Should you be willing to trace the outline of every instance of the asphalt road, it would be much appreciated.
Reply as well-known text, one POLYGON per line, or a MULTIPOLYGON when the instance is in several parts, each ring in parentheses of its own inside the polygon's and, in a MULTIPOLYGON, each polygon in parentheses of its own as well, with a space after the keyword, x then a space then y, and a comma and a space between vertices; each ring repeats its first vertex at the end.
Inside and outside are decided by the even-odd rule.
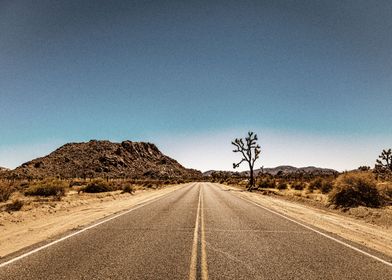
POLYGON ((232 191, 226 191, 216 185, 205 183, 194 183, 143 206, 139 206, 132 211, 103 223, 6 265, 0 266, 0 279, 174 279, 342 279, 392 279, 392 266, 352 249, 300 225, 268 211, 240 198, 232 191))

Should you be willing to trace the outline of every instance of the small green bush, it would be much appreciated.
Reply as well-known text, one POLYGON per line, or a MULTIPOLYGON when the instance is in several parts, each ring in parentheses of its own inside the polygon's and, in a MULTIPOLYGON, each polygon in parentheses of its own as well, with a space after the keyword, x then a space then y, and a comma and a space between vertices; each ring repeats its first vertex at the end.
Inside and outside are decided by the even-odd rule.
POLYGON ((350 173, 344 174, 339 176, 336 181, 333 189, 329 195, 329 199, 332 204, 342 207, 355 207, 359 206, 374 207, 380 207, 382 204, 382 197, 376 187, 377 182, 371 173, 367 173, 361 172, 362 173, 355 172, 357 173, 350 173))
POLYGON ((6 211, 10 212, 11 211, 18 211, 23 207, 24 203, 24 202, 18 199, 15 200, 11 203, 6 205, 6 211))

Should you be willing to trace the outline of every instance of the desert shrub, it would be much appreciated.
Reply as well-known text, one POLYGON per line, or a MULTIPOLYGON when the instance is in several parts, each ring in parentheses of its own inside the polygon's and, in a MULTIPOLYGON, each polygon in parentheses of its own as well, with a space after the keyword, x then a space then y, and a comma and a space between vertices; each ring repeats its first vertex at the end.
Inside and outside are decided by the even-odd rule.
POLYGON ((0 183, 0 202, 2 202, 7 201, 15 190, 14 187, 8 184, 4 183, 0 183))
POLYGON ((276 187, 276 183, 275 180, 270 179, 266 178, 268 179, 264 179, 259 182, 257 186, 259 188, 265 189, 266 188, 274 188, 276 187))
POLYGON ((385 183, 381 183, 378 187, 379 192, 382 197, 384 204, 388 205, 392 205, 392 183, 386 182, 385 183))
POLYGON ((297 190, 301 190, 305 189, 306 186, 304 182, 298 181, 299 182, 295 182, 291 185, 291 189, 297 190))
POLYGON ((11 203, 7 204, 5 209, 7 209, 5 210, 9 212, 12 211, 18 211, 23 207, 24 203, 24 202, 18 199, 15 200, 11 202, 13 203, 11 203))
POLYGON ((336 181, 333 189, 329 195, 330 202, 338 206, 345 207, 353 207, 362 206, 373 207, 377 207, 381 206, 382 202, 382 198, 376 186, 376 181, 371 173, 358 172, 356 173, 347 173, 339 176, 336 181))
POLYGON ((307 188, 309 192, 313 192, 315 190, 319 190, 323 193, 325 194, 330 192, 331 191, 333 187, 333 183, 332 180, 319 178, 317 178, 310 182, 307 188))
POLYGON ((322 183, 320 190, 323 194, 326 194, 330 192, 333 188, 333 181, 331 180, 323 180, 322 183))
POLYGON ((64 186, 53 184, 47 184, 43 183, 45 184, 38 184, 30 186, 27 190, 25 190, 24 194, 28 196, 46 196, 44 197, 53 196, 64 196, 65 194, 65 190, 64 186))
POLYGON ((75 186, 82 186, 86 183, 82 181, 76 181, 72 180, 71 182, 70 180, 69 187, 71 188, 75 186))
POLYGON ((133 194, 135 191, 134 187, 131 185, 125 185, 124 187, 123 185, 122 192, 122 193, 126 193, 133 194))
POLYGON ((277 185, 277 189, 282 190, 289 188, 288 187, 287 183, 285 182, 281 182, 277 185))
POLYGON ((114 189, 110 183, 101 179, 96 179, 86 185, 83 189, 82 187, 82 191, 88 193, 96 193, 113 191, 114 189))
POLYGON ((319 190, 322 188, 323 180, 321 178, 317 178, 310 182, 310 184, 308 186, 308 191, 313 192, 315 190, 319 190))

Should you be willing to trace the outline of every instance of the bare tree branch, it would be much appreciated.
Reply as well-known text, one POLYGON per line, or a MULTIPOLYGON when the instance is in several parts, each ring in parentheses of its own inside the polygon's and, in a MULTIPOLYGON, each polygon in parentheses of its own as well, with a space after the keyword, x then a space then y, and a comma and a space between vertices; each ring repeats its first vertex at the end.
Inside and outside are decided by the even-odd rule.
POLYGON ((250 131, 249 131, 247 136, 244 141, 242 138, 237 138, 231 142, 236 148, 232 151, 235 153, 241 152, 242 156, 242 160, 238 163, 233 163, 233 169, 238 168, 243 162, 247 162, 249 166, 250 172, 250 179, 248 187, 248 190, 252 190, 254 186, 254 177, 253 173, 254 165, 256 161, 259 157, 261 152, 261 147, 257 143, 258 138, 257 135, 250 131))

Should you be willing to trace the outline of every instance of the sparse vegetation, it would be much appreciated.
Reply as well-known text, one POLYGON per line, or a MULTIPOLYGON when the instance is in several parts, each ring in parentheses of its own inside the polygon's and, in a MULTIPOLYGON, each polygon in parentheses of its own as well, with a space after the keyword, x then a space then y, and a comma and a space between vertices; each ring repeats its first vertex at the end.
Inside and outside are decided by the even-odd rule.
POLYGON ((63 196, 65 192, 65 191, 64 187, 55 185, 36 185, 29 187, 24 193, 25 195, 30 196, 46 196, 44 197, 53 196, 63 196))
POLYGON ((326 194, 330 192, 333 188, 333 182, 334 181, 330 180, 327 179, 322 181, 322 184, 320 189, 321 193, 326 194))
POLYGON ((96 179, 86 185, 83 189, 82 187, 82 191, 88 193, 94 193, 107 192, 115 190, 110 182, 108 182, 102 179, 96 179))
POLYGON ((380 207, 382 204, 382 198, 377 188, 377 182, 372 174, 368 172, 351 172, 339 176, 336 181, 333 189, 329 196, 330 202, 335 205, 341 207, 355 207, 359 206, 374 207, 380 207))
POLYGON ((263 180, 259 181, 257 187, 262 189, 269 188, 274 188, 276 187, 276 183, 274 179, 267 178, 265 179, 261 179, 263 180))
POLYGON ((277 189, 280 190, 284 190, 288 188, 288 187, 287 183, 282 181, 283 182, 279 182, 278 186, 277 184, 277 189))
POLYGON ((0 182, 0 202, 4 202, 8 200, 11 196, 12 194, 15 190, 15 188, 10 184, 2 182, 0 182))
POLYGON ((313 180, 308 184, 307 189, 310 192, 314 192, 312 191, 318 190, 322 193, 325 194, 329 193, 332 189, 333 188, 333 184, 332 180, 321 178, 320 177, 313 180))
POLYGON ((306 184, 304 182, 300 181, 298 181, 294 182, 291 186, 291 189, 298 190, 304 190, 306 188, 306 184))
POLYGON ((392 182, 384 182, 380 184, 379 183, 378 188, 379 192, 382 198, 385 205, 392 205, 392 182))
POLYGON ((313 192, 315 190, 319 190, 322 188, 323 180, 321 178, 317 178, 315 179, 309 183, 308 187, 307 188, 309 192, 313 192))

